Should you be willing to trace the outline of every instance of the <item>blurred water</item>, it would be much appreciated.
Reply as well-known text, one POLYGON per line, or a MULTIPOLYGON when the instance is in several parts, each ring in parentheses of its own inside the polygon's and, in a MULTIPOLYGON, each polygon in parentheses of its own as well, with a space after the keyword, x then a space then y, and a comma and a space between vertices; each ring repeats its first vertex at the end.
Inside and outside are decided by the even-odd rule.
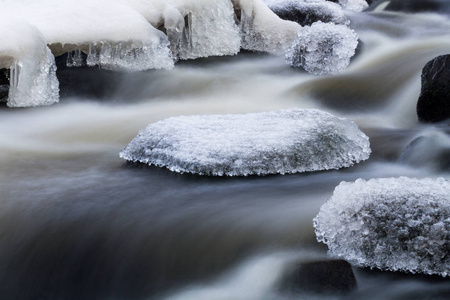
MULTIPOLYGON (((432 157, 420 165, 400 159, 408 144, 416 138, 431 131, 448 135, 448 125, 420 125, 415 115, 415 106, 420 90, 420 73, 424 64, 436 55, 450 53, 450 28, 448 19, 433 14, 413 15, 372 13, 349 16, 364 45, 347 72, 331 77, 316 77, 287 66, 283 58, 245 52, 235 57, 213 58, 179 63, 172 71, 152 71, 127 74, 96 72, 94 77, 103 83, 96 94, 86 92, 85 86, 72 85, 59 104, 48 107, 15 110, 0 107, 0 299, 281 299, 324 299, 324 295, 285 295, 277 292, 276 283, 283 268, 293 260, 300 259, 307 261, 325 257, 327 249, 315 241, 312 219, 340 182, 366 178, 401 176, 450 178, 448 169, 439 168, 440 158, 432 157), (239 178, 212 178, 175 174, 163 169, 125 164, 118 156, 119 151, 147 124, 175 115, 254 112, 281 109, 290 107, 317 108, 355 120, 363 131, 371 138, 372 156, 368 161, 349 169, 308 174, 239 178)), ((370 299, 412 299, 417 295, 435 295, 449 290, 448 281, 436 282, 417 277, 386 278, 383 274, 358 272, 359 287, 349 298, 370 299)), ((73 78, 81 78, 91 70, 72 70, 73 78)), ((412 157, 419 157, 429 150, 418 147, 412 157)), ((445 143, 435 143, 436 147, 447 147, 445 143)))

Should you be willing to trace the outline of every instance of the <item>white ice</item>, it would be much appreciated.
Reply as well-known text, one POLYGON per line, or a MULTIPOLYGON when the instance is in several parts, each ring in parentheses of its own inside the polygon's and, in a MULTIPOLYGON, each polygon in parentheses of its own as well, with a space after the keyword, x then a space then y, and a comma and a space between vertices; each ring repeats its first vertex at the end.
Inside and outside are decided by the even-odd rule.
POLYGON ((240 10, 240 18, 237 20, 241 31, 242 39, 241 48, 249 50, 267 52, 275 54, 284 54, 287 49, 294 41, 301 26, 297 23, 280 19, 262 0, 232 0, 236 9, 240 10))
POLYGON ((298 36, 292 47, 286 54, 286 62, 295 67, 302 67, 307 71, 315 75, 334 74, 341 72, 350 64, 350 59, 355 53, 356 48, 358 44, 358 36, 353 30, 344 25, 336 25, 332 23, 323 23, 319 21, 314 23, 310 26, 305 26, 299 31, 298 36))
POLYGON ((416 272, 446 276, 450 274, 450 259, 448 252, 450 245, 450 183, 443 178, 435 179, 420 179, 401 177, 391 178, 372 179, 368 181, 360 179, 353 183, 343 182, 336 188, 332 197, 321 207, 320 211, 313 221, 318 241, 327 244, 331 255, 345 259, 356 266, 375 267, 383 270, 416 272))
POLYGON ((41 33, 34 27, 24 22, 15 20, 12 18, 0 21, 0 26, 2 29, 0 32, 0 69, 10 69, 10 85, 7 103, 8 107, 16 107, 48 105, 59 101, 59 84, 56 75, 56 67, 54 58, 46 44, 45 40, 41 33))
POLYGON ((233 115, 208 115, 175 117, 154 123, 141 130, 138 134, 119 155, 126 160, 164 167, 176 172, 185 172, 203 175, 228 176, 238 176, 291 173, 335 169, 348 167, 369 157, 370 151, 368 138, 360 131, 355 123, 346 119, 336 117, 328 113, 316 110, 291 109, 279 111, 233 115))

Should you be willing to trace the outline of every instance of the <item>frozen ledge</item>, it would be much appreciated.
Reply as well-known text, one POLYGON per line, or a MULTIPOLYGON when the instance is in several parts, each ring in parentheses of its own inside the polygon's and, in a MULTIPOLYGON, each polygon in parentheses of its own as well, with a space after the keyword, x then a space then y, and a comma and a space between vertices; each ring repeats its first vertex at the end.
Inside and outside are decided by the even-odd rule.
POLYGON ((369 140, 352 121, 336 117, 328 113, 316 110, 291 109, 280 111, 234 115, 213 115, 173 117, 150 125, 141 131, 119 155, 129 161, 164 167, 176 172, 220 176, 237 176, 279 174, 336 169, 350 166, 368 158, 370 154, 369 140))
POLYGON ((328 244, 330 254, 348 261, 354 265, 394 271, 405 271, 414 273, 437 274, 445 277, 450 274, 450 257, 447 252, 450 247, 450 183, 444 179, 420 179, 402 177, 394 178, 372 179, 368 181, 360 179, 353 183, 343 182, 336 188, 332 197, 321 208, 319 213, 314 220, 314 224, 318 241, 328 244))

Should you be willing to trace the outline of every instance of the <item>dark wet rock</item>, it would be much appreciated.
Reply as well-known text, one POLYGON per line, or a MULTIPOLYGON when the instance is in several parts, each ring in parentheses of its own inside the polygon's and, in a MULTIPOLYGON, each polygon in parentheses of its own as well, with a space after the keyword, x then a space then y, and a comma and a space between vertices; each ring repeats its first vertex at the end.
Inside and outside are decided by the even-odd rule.
POLYGON ((0 102, 6 102, 8 97, 9 89, 9 78, 8 80, 9 73, 9 69, 0 69, 0 102))
POLYGON ((344 24, 348 24, 349 21, 343 12, 341 6, 330 1, 305 2, 299 1, 288 1, 277 3, 269 6, 273 12, 279 16, 282 19, 296 22, 303 26, 309 26, 316 22, 320 21, 325 23, 344 24))
POLYGON ((417 105, 417 114, 420 121, 429 123, 440 122, 450 118, 450 55, 444 55, 435 58, 426 64, 422 71, 422 84, 421 93, 417 105))
POLYGON ((385 6, 383 10, 389 11, 393 11, 411 13, 430 12, 443 13, 447 14, 450 13, 450 5, 448 0, 385 0, 378 0, 376 1, 372 1, 372 5, 366 10, 370 11, 379 9, 384 6, 385 6))
POLYGON ((288 269, 282 277, 280 284, 280 290, 284 292, 298 293, 299 292, 327 294, 339 294, 346 293, 354 289, 357 284, 356 279, 350 264, 344 260, 328 260, 324 261, 304 262, 297 263, 288 269))
POLYGON ((400 158, 402 162, 415 167, 427 167, 435 170, 444 171, 450 171, 450 136, 440 132, 430 132, 416 138, 408 144, 400 158))

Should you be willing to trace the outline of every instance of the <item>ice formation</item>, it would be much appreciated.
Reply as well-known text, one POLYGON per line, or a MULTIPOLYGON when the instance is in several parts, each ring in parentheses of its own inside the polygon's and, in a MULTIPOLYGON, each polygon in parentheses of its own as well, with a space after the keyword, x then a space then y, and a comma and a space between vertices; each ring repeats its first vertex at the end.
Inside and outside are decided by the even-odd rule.
POLYGON ((349 10, 357 12, 360 12, 369 7, 368 3, 364 0, 339 0, 339 2, 343 8, 349 10))
POLYGON ((0 69, 10 69, 9 76, 10 85, 7 103, 8 107, 16 107, 46 105, 52 104, 58 101, 59 97, 59 84, 56 75, 56 67, 54 58, 46 44, 45 40, 41 33, 35 28, 27 23, 10 19, 0 21, 1 32, 0 30, 0 69))
POLYGON ((323 23, 319 21, 309 27, 305 26, 299 31, 298 36, 292 47, 286 54, 286 62, 293 66, 303 68, 310 73, 318 75, 327 74, 335 74, 344 70, 350 64, 350 59, 355 53, 356 48, 358 44, 358 37, 354 31, 346 26, 342 25, 337 25, 330 23, 323 23))
POLYGON ((336 188, 332 197, 321 208, 319 213, 313 220, 318 241, 328 244, 330 255, 345 259, 357 266, 374 267, 384 270, 416 272, 446 276, 450 275, 450 258, 449 254, 450 242, 450 183, 443 178, 435 179, 420 179, 402 177, 365 180, 359 179, 353 183, 343 182, 336 188))
MULTIPOLYGON (((305 25, 310 25, 319 20, 326 23, 330 22, 336 24, 342 24, 349 25, 350 21, 346 16, 341 6, 335 3, 323 0, 265 0, 265 2, 271 10, 279 15, 284 13, 291 12, 293 19, 304 18, 304 23, 299 23, 305 25)), ((298 21, 296 20, 289 19, 293 21, 298 21)))
POLYGON ((185 172, 203 175, 228 176, 239 176, 289 173, 335 169, 350 166, 369 157, 370 151, 368 139, 352 121, 336 117, 328 113, 316 110, 291 109, 271 112, 234 115, 212 115, 175 117, 154 123, 141 130, 138 134, 119 155, 126 160, 164 167, 176 172, 185 172))
POLYGON ((261 0, 232 0, 238 13, 237 20, 241 33, 242 39, 241 48, 249 50, 267 52, 277 54, 283 54, 296 38, 297 32, 301 29, 300 25, 294 22, 282 20, 261 0))

